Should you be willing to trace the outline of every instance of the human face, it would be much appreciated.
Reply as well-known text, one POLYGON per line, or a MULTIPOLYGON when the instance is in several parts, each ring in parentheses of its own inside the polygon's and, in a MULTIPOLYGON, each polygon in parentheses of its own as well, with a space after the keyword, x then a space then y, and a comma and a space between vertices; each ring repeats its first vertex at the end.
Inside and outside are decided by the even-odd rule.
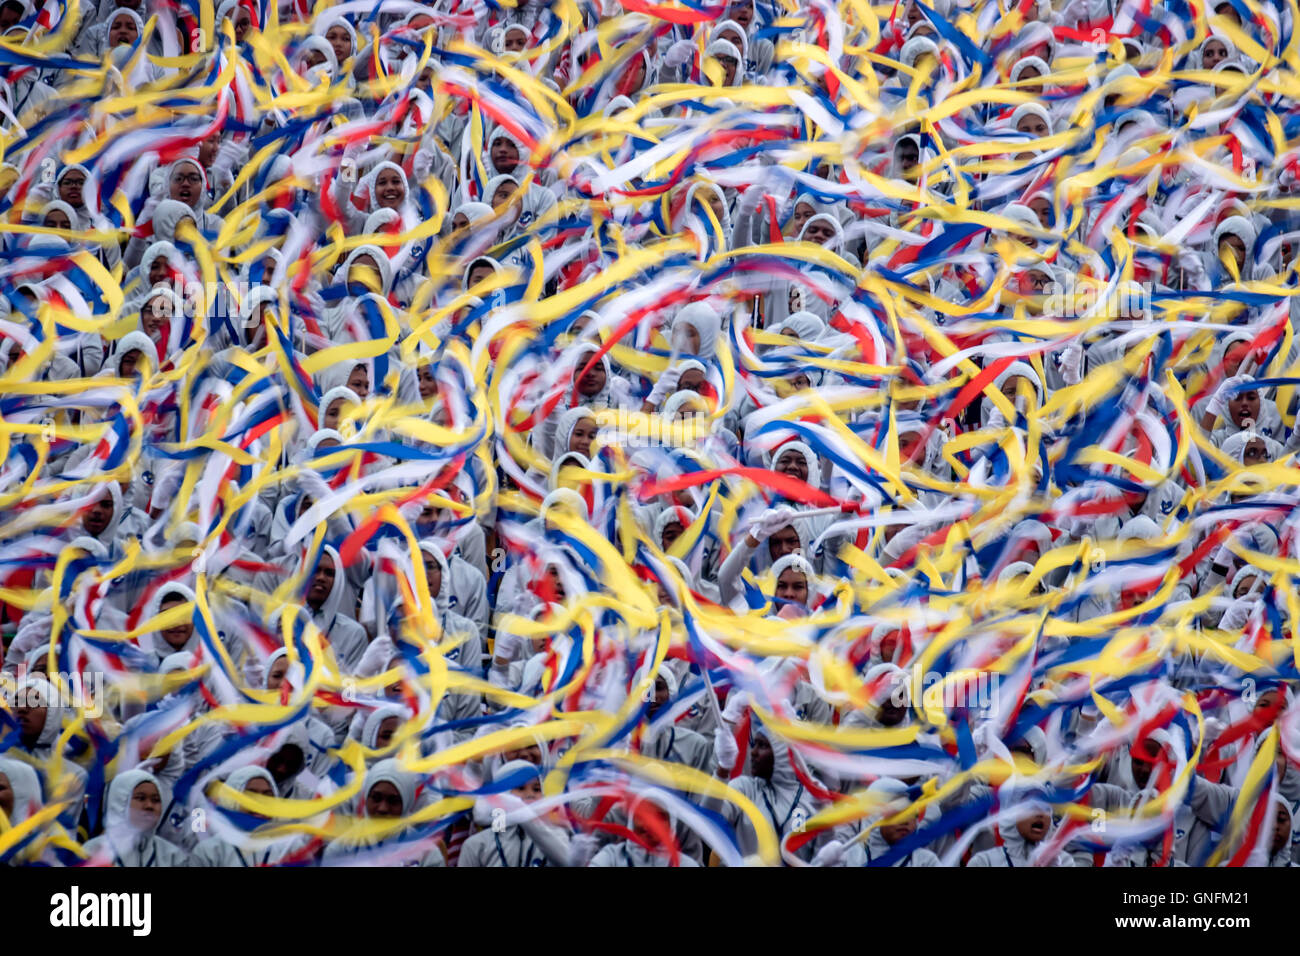
POLYGON ((545 572, 544 580, 554 596, 554 600, 562 602, 566 599, 567 593, 559 568, 555 565, 548 565, 545 572))
POLYGON ((199 170, 191 163, 184 163, 177 166, 172 172, 170 180, 170 197, 174 200, 180 201, 193 208, 195 203, 200 199, 202 189, 203 177, 199 170))
POLYGON ((803 240, 818 245, 824 245, 835 236, 835 231, 830 223, 823 220, 817 220, 806 225, 803 232, 803 240))
POLYGON ((341 25, 336 24, 330 27, 325 34, 325 38, 330 44, 335 54, 336 60, 340 65, 352 54, 352 38, 348 31, 341 25))
POLYGON ((1291 815, 1289 809, 1284 805, 1279 804, 1276 809, 1274 821, 1271 852, 1276 853, 1289 843, 1291 834, 1291 815))
POLYGON ((518 165, 519 161, 519 153, 517 148, 511 140, 503 136, 499 136, 492 141, 491 154, 492 163, 499 173, 506 174, 512 174, 518 165))
POLYGON ((268 759, 266 767, 280 787, 301 770, 304 763, 304 755, 298 746, 291 744, 286 744, 268 759))
POLYGON ((0 811, 2 809, 7 820, 12 820, 15 802, 15 795, 8 778, 5 774, 0 773, 0 811))
POLYGON ((435 557, 425 552, 421 552, 424 566, 429 596, 435 600, 441 589, 442 579, 442 567, 435 557))
POLYGON ((753 776, 770 781, 774 768, 775 759, 773 750, 769 741, 765 736, 759 735, 754 738, 751 747, 751 769, 753 776))
POLYGON ((537 744, 530 744, 516 750, 507 750, 503 752, 503 761, 508 762, 515 760, 525 760, 539 767, 542 762, 541 750, 537 744))
POLYGON ((336 569, 333 559, 328 555, 322 555, 316 569, 311 578, 306 597, 307 603, 314 609, 319 609, 329 597, 333 589, 336 575, 336 569))
POLYGON ((678 390, 682 390, 699 392, 705 381, 705 376, 703 372, 698 369, 692 368, 683 373, 679 379, 678 386, 678 390))
POLYGON ((76 209, 83 205, 84 195, 85 175, 76 169, 65 174, 59 181, 59 193, 60 199, 76 209))
POLYGON ((353 260, 348 272, 348 283, 358 283, 370 291, 381 294, 383 290, 381 276, 378 264, 372 255, 364 254, 358 256, 353 260))
POLYGON ((159 256, 153 260, 149 267, 149 271, 148 275, 151 286, 164 285, 168 284, 171 274, 170 264, 165 256, 159 256))
POLYGON ((314 49, 307 51, 302 60, 306 70, 326 62, 326 58, 322 52, 314 49))
POLYGON ((1220 243, 1220 251, 1221 257, 1226 246, 1227 252, 1235 261, 1239 271, 1244 267, 1246 255, 1246 250, 1243 240, 1237 235, 1230 234, 1223 237, 1220 243))
POLYGON ((753 18, 753 7, 751 2, 743 2, 732 7, 728 10, 726 18, 731 20, 740 25, 743 29, 748 30, 753 18))
POLYGON ((128 812, 129 821, 133 829, 139 831, 152 832, 160 819, 162 810, 160 793, 156 785, 148 780, 137 785, 132 792, 128 812))
POLYGON ((288 657, 282 656, 275 661, 267 678, 267 688, 271 690, 279 690, 283 684, 289 667, 288 657))
POLYGON ((702 189, 696 194, 702 196, 716 218, 721 222, 725 215, 726 208, 722 198, 715 189, 702 189))
POLYGON ((1051 204, 1045 197, 1034 197, 1028 204, 1038 217, 1041 226, 1045 229, 1050 228, 1051 214, 1051 204))
POLYGON ((1221 62, 1227 58, 1227 51, 1225 46, 1219 39, 1212 39, 1206 43, 1202 53, 1203 69, 1212 70, 1221 62))
POLYGON ((48 212, 44 218, 43 225, 48 228, 53 228, 66 230, 71 228, 71 221, 64 211, 60 209, 53 209, 48 212))
POLYGON ((1047 136, 1049 132, 1047 124, 1042 117, 1035 114, 1031 113, 1022 117, 1017 125, 1017 130, 1022 133, 1035 137, 1043 137, 1047 136))
POLYGON ((917 818, 913 816, 905 820, 894 824, 882 825, 880 829, 882 836, 888 844, 892 845, 913 834, 917 828, 917 818))
POLYGON ((808 588, 806 575, 802 572, 788 567, 781 574, 776 583, 775 595, 778 599, 804 605, 808 604, 808 588))
POLYGON ((120 13, 111 23, 108 35, 109 46, 128 45, 135 43, 139 35, 135 20, 125 13, 120 13))
POLYGON ((1255 583, 1257 579, 1253 576, 1246 576, 1239 581, 1233 593, 1233 598, 1239 598, 1243 597, 1248 593, 1255 583))
POLYGON ((141 314, 141 323, 143 331, 157 344, 163 344, 164 332, 168 325, 171 318, 172 306, 170 300, 160 296, 151 300, 141 314))
POLYGON ((1160 756, 1160 747, 1154 741, 1146 740, 1141 746, 1133 749, 1130 754, 1130 761, 1134 782, 1140 788, 1145 788, 1150 780, 1160 756))
POLYGON ((1281 700, 1279 692, 1275 689, 1269 689, 1259 695, 1254 708, 1255 711, 1266 711, 1277 708, 1281 700))
POLYGON ((1002 394, 1015 406, 1022 383, 1024 388, 1027 392, 1032 392, 1032 386, 1022 376, 1012 376, 1004 381, 1001 390, 1002 394))
POLYGON ((681 535, 683 531, 683 525, 679 522, 671 522, 663 529, 661 541, 661 547, 665 550, 669 549, 681 535))
POLYGON ((528 37, 528 34, 519 29, 511 29, 506 32, 503 45, 506 53, 518 53, 526 49, 528 37))
POLYGON ((493 195, 491 204, 494 209, 498 208, 505 204, 514 196, 518 189, 517 184, 509 179, 499 184, 493 195))
MULTIPOLYGON (((251 778, 244 788, 244 793, 253 794, 265 797, 274 797, 274 794, 271 783, 261 776, 251 778)), ((262 816, 252 811, 244 811, 247 812, 252 812, 254 816, 262 816)))
POLYGON ((779 472, 795 478, 801 481, 808 481, 808 469, 807 462, 803 454, 797 450, 791 449, 781 453, 777 460, 775 470, 779 472))
POLYGON ((47 720, 48 707, 39 705, 34 707, 28 698, 14 709, 20 725, 20 736, 25 745, 29 746, 38 740, 47 720))
POLYGON ((126 378, 132 377, 136 374, 137 366, 141 357, 141 351, 134 349, 128 351, 123 355, 119 364, 119 373, 121 377, 126 378))
POLYGON ((365 366, 361 365, 357 365, 353 369, 350 374, 346 385, 353 391, 363 400, 367 398, 369 394, 369 381, 368 372, 365 366))
POLYGON ((728 54, 723 53, 715 57, 723 70, 723 85, 728 86, 733 86, 738 66, 738 62, 736 58, 728 54))
POLYGON ((375 192, 378 205, 384 208, 398 209, 406 197, 406 190, 401 177, 395 169, 385 168, 378 173, 375 183, 375 192))
POLYGON ((915 175, 915 169, 919 161, 919 150, 916 142, 910 139, 904 139, 897 148, 897 157, 899 169, 906 179, 915 175))
POLYGON ((814 208, 807 203, 801 202, 796 204, 789 222, 787 226, 787 234, 797 236, 799 234, 807 220, 815 214, 814 208))
POLYGON ((221 143, 221 132, 218 130, 200 142, 198 159, 201 165, 209 169, 216 157, 218 149, 221 143))
POLYGON ((670 697, 670 691, 666 680, 661 676, 657 676, 655 681, 651 712, 655 712, 666 703, 667 703, 670 697))
POLYGON ((694 355, 698 354, 701 339, 699 331, 692 325, 688 323, 684 323, 676 332, 676 337, 682 349, 690 354, 694 355))
POLYGON ((808 376, 803 373, 798 373, 785 380, 786 386, 786 394, 793 394, 807 389, 811 387, 811 382, 808 376))
POLYGON ((1051 824, 1051 816, 1046 812, 1040 811, 1017 821, 1017 831, 1029 844, 1037 844, 1046 836, 1051 824))
MULTIPOLYGON (((193 632, 193 620, 187 620, 164 629, 160 632, 165 642, 174 650, 178 651, 182 649, 189 640, 193 632)), ((160 610, 165 611, 187 602, 177 594, 164 598, 160 605, 160 610)))
MULTIPOLYGON (((1040 269, 1030 269, 1021 274, 1020 281, 1022 294, 1031 295, 1040 295, 1044 293, 1052 278, 1040 269)), ((1018 236, 1017 240, 1032 248, 1036 244, 1031 237, 1018 236)))
POLYGON ((541 782, 538 778, 533 778, 528 781, 522 786, 511 791, 523 801, 529 803, 533 802, 541 798, 543 794, 541 782))
POLYGON ((437 382, 430 365, 426 364, 419 367, 418 374, 419 393, 422 400, 427 401, 433 397, 437 392, 437 382))
POLYGON ((113 517, 114 511, 114 504, 111 498, 106 495, 90 505, 83 515, 82 526, 85 531, 93 537, 97 537, 106 530, 113 517))
MULTIPOLYGON (((578 391, 583 395, 589 397, 597 395, 602 391, 607 383, 608 376, 603 363, 597 360, 581 377, 578 382, 578 391)), ((585 359, 589 360, 590 356, 585 359)))
POLYGON ((908 701, 905 689, 896 685, 879 705, 877 713, 877 719, 883 726, 892 727, 902 724, 906 720, 908 709, 908 701))
POLYGON ((330 403, 322 420, 323 427, 327 429, 336 429, 340 418, 345 399, 341 398, 336 398, 330 403))
POLYGON ((388 781, 380 781, 372 786, 368 792, 366 799, 366 816, 376 818, 400 818, 403 810, 401 797, 396 787, 388 781))
POLYGON ((583 418, 575 425, 570 437, 568 451, 576 451, 589 458, 593 441, 597 433, 597 425, 594 419, 583 418))
POLYGON ((1267 448, 1261 439, 1256 438, 1251 440, 1243 450, 1243 466, 1249 468, 1269 461, 1267 448))
POLYGON ((771 535, 768 540, 770 554, 773 561, 799 550, 801 545, 798 533, 793 526, 787 526, 771 535))
POLYGON ((1229 399, 1228 407, 1230 416, 1235 424, 1239 427, 1248 427, 1245 423, 1249 421, 1258 421, 1261 402, 1258 390, 1248 390, 1236 394, 1229 399))
POLYGON ((383 750, 390 746, 393 738, 400 724, 400 719, 396 716, 390 716, 382 720, 376 736, 375 750, 383 750))
POLYGON ((468 275, 466 288, 473 288, 492 274, 495 270, 488 264, 485 263, 472 267, 468 275))
POLYGON ((252 26, 252 20, 249 11, 242 7, 236 12, 233 23, 235 37, 238 43, 243 43, 252 26))

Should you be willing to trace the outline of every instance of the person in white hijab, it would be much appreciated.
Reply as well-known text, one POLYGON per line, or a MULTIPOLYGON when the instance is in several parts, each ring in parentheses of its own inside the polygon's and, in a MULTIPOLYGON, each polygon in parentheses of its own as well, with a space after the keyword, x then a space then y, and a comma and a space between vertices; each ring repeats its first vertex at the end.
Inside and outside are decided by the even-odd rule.
MULTIPOLYGON (((272 840, 258 836, 256 830, 240 834, 236 833, 233 824, 229 824, 230 829, 219 832, 214 824, 209 826, 206 838, 200 840, 192 852, 189 865, 196 867, 252 867, 274 865, 292 843, 292 838, 272 840)), ((238 792, 274 798, 279 796, 274 779, 266 769, 257 765, 250 765, 233 771, 224 783, 238 792)), ((232 801, 222 801, 222 809, 237 810, 232 801)), ((240 811, 255 816, 253 811, 240 811)))
POLYGON ((87 842, 85 848, 93 865, 139 868, 188 866, 188 855, 181 849, 157 836, 156 831, 161 820, 164 803, 163 787, 155 776, 143 770, 127 770, 114 777, 108 788, 105 803, 105 832, 87 842))
POLYGON ((541 768, 525 760, 512 760, 499 767, 492 778, 494 797, 479 798, 474 813, 476 823, 485 828, 467 838, 461 850, 458 867, 521 867, 568 866, 570 859, 570 836, 566 829, 531 812, 530 805, 542 797, 541 768))
POLYGON ((1001 845, 977 853, 967 862, 967 867, 1021 867, 1037 865, 1060 867, 1074 866, 1074 857, 1061 850, 1049 859, 1041 859, 1041 847, 1052 832, 1051 806, 1039 800, 1026 800, 1008 811, 1008 817, 997 825, 1002 841, 1001 845))

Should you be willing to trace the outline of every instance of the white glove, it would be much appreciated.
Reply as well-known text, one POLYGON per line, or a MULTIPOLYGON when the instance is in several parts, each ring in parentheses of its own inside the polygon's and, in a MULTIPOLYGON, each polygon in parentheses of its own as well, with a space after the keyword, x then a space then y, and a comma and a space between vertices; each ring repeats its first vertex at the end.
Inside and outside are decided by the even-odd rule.
POLYGON ((722 714, 722 720, 729 724, 734 725, 739 723, 751 701, 751 697, 747 692, 739 690, 733 690, 728 698, 726 706, 722 714))
MULTIPOLYGON (((151 170, 149 177, 149 188, 150 198, 155 204, 168 196, 169 192, 169 184, 166 165, 151 170)), ((144 221, 143 212, 137 221, 144 221)))
POLYGON ((657 409, 667 397, 676 391, 677 385, 681 375, 681 369, 676 366, 671 366, 664 372, 656 382, 646 402, 657 409))
POLYGON ((677 68, 690 61, 695 53, 696 47, 692 41, 684 39, 676 42, 669 47, 662 60, 663 64, 670 68, 677 68))
POLYGON ((1075 341, 1069 344, 1062 352, 1060 356, 1060 369, 1062 377, 1066 384, 1071 386, 1079 384, 1083 377, 1083 369, 1084 351, 1082 346, 1079 342, 1075 341))
POLYGON ((242 144, 233 140, 226 140, 219 145, 212 166, 214 171, 219 170, 228 172, 233 170, 247 161, 248 152, 246 147, 242 144))
POLYGON ((415 154, 412 165, 412 170, 415 182, 421 183, 428 179, 430 173, 433 167, 434 159, 432 153, 426 149, 419 149, 415 154))
POLYGON ((809 865, 816 867, 831 867, 838 866, 843 857, 845 850, 845 842, 840 840, 833 840, 822 846, 809 865))
POLYGON ((766 510, 758 517, 748 533, 761 543, 778 531, 792 524, 798 516, 798 511, 785 505, 766 510))
POLYGON ((594 834, 580 833, 573 837, 570 843, 570 851, 569 864, 573 867, 586 867, 600 848, 600 841, 594 834))
POLYGON ((1254 380, 1250 376, 1239 374, 1222 381, 1207 403, 1206 410, 1216 417, 1226 417, 1228 412, 1227 405, 1235 386, 1249 382, 1254 380))
POLYGON ((308 469, 303 469, 298 476, 298 487, 306 495, 316 502, 331 494, 333 490, 318 472, 308 469))
POLYGON ((520 647, 523 641, 522 637, 505 630, 499 630, 495 639, 493 656, 494 664, 498 661, 510 662, 516 660, 519 656, 520 647))
POLYGON ((140 223, 151 221, 158 205, 161 200, 160 196, 156 195, 151 195, 146 201, 137 220, 140 223))
POLYGON ((733 734, 728 726, 724 723, 714 731, 714 748, 718 769, 729 772, 733 769, 739 757, 739 750, 733 734))

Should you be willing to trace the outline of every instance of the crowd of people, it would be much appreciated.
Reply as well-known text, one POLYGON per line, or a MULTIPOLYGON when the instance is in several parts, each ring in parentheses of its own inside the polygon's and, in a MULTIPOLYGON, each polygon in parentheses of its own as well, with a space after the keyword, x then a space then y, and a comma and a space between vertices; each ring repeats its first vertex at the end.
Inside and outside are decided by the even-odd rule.
POLYGON ((1296 485, 1298 159, 1296 7, 1278 0, 896 0, 737 0, 716 5, 587 0, 115 2, 0 3, 0 501, 0 860, 15 866, 1292 866, 1300 819, 1296 485))

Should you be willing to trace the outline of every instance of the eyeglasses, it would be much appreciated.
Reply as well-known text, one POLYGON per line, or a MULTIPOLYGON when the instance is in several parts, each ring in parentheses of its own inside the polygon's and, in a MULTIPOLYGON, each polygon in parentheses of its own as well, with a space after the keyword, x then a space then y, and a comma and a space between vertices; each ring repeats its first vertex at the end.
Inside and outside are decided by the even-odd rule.
POLYGON ((202 183, 202 176, 197 173, 178 173, 173 176, 173 183, 197 185, 202 183))

